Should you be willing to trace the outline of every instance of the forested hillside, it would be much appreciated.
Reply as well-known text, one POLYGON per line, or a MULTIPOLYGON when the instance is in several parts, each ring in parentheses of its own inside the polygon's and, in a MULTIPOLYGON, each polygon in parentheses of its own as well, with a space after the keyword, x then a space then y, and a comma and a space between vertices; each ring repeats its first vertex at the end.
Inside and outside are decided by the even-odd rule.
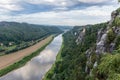
POLYGON ((57 27, 51 26, 37 25, 25 23, 9 22, 0 22, 0 54, 4 53, 8 53, 16 51, 27 47, 34 44, 44 38, 52 34, 58 34, 62 32, 62 30, 57 27))
POLYGON ((111 20, 108 22, 100 24, 83 26, 84 27, 76 27, 63 35, 64 40, 63 45, 64 43, 64 47, 62 50, 61 55, 61 59, 57 60, 54 66, 54 70, 53 68, 52 71, 48 73, 46 77, 47 77, 46 80, 120 80, 120 8, 112 12, 111 16, 111 20))
POLYGON ((24 23, 10 22, 0 22, 0 42, 3 43, 7 44, 7 43, 11 41, 13 42, 28 41, 35 40, 43 37, 44 36, 48 35, 49 33, 49 35, 54 33, 58 33, 62 31, 58 28, 56 27, 51 27, 39 25, 36 25, 24 23))

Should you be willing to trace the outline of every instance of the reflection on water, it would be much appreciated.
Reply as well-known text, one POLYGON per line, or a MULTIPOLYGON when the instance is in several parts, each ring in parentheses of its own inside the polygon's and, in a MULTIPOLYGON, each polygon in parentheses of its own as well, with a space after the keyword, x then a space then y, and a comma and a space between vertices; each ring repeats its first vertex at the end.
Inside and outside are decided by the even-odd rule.
POLYGON ((0 78, 0 80, 42 80, 42 78, 46 72, 50 69, 52 65, 55 61, 56 56, 58 52, 60 49, 62 42, 62 35, 60 35, 56 37, 52 42, 52 43, 49 44, 40 54, 40 55, 34 58, 23 67, 16 70, 12 72, 11 72, 4 76, 0 78))

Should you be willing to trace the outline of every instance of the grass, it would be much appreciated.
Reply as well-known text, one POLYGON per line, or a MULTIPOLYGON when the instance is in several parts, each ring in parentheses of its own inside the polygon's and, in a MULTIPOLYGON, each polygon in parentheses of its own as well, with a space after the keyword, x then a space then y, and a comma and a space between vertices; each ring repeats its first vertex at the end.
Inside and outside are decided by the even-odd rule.
POLYGON ((17 46, 15 45, 7 47, 5 46, 0 46, 0 48, 2 48, 6 50, 10 50, 15 48, 17 46))
POLYGON ((16 48, 16 45, 14 45, 6 48, 9 50, 13 50, 12 49, 16 48))
POLYGON ((52 66, 50 70, 45 74, 43 79, 41 80, 50 80, 46 77, 50 74, 54 74, 55 63, 62 60, 61 55, 62 50, 64 47, 63 41, 60 49, 60 50, 57 55, 56 57, 56 61, 55 62, 52 66))
POLYGON ((10 72, 23 66, 34 57, 40 54, 41 51, 44 50, 47 45, 52 42, 53 38, 49 41, 49 42, 42 47, 36 51, 27 56, 24 57, 24 58, 17 62, 5 68, 0 70, 0 77, 10 72))
POLYGON ((64 46, 63 42, 60 50, 56 58, 56 63, 58 61, 62 61, 61 54, 62 50, 64 46))

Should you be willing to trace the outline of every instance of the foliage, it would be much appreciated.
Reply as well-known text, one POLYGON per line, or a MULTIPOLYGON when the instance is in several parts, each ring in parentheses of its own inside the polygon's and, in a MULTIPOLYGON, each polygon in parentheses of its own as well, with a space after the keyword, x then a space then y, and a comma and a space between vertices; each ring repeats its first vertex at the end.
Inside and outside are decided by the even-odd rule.
POLYGON ((39 39, 44 37, 45 36, 56 33, 58 33, 62 32, 59 28, 51 26, 36 25, 24 23, 10 22, 0 22, 0 43, 4 43, 4 45, 8 45, 10 41, 11 42, 16 42, 14 43, 18 44, 24 41, 25 41, 25 42, 39 39))
POLYGON ((108 54, 104 56, 101 60, 101 62, 98 67, 98 74, 99 74, 98 78, 105 80, 120 80, 120 54, 110 55, 112 54, 108 54))
POLYGON ((114 39, 115 38, 115 34, 112 29, 110 29, 107 34, 107 43, 111 43, 114 39))
POLYGON ((26 42, 22 42, 21 44, 7 47, 6 48, 5 52, 4 50, 5 54, 10 54, 10 53, 18 51, 26 48, 31 46, 44 39, 49 36, 46 36, 38 40, 26 42), (7 49, 10 48, 12 49, 7 49))
POLYGON ((113 22, 113 25, 118 27, 119 25, 120 27, 120 18, 117 16, 113 22))
POLYGON ((62 32, 56 25, 56 27, 52 26, 50 26, 36 25, 24 23, 10 22, 0 22, 0 44, 3 44, 3 46, 0 46, 1 47, 0 50, 0 54, 7 54, 23 49, 35 44, 36 43, 46 37, 52 34, 58 34, 62 32), (13 46, 17 46, 15 47, 13 49, 13 46), (12 45, 9 44, 12 43, 12 45))
POLYGON ((115 11, 117 11, 118 14, 120 12, 120 8, 119 8, 115 11))
POLYGON ((118 49, 120 45, 120 36, 117 36, 116 41, 116 48, 118 49))

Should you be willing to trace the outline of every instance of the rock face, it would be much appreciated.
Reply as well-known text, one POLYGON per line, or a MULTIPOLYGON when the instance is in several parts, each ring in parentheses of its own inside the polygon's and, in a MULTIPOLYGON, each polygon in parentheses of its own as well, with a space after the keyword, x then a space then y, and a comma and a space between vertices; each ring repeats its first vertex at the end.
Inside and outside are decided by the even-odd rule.
POLYGON ((111 43, 109 48, 109 52, 112 53, 114 49, 115 45, 115 43, 111 43))
POLYGON ((114 49, 115 45, 115 39, 113 40, 114 41, 108 44, 107 43, 107 39, 109 31, 111 28, 113 30, 114 34, 119 35, 120 33, 120 29, 116 26, 111 27, 113 22, 118 15, 117 11, 113 11, 111 15, 111 20, 110 20, 106 29, 107 30, 99 30, 98 33, 97 41, 96 46, 96 54, 99 55, 104 53, 108 51, 111 53, 114 49), (110 46, 105 46, 108 45, 110 46), (101 35, 102 33, 102 37, 101 35))
POLYGON ((86 30, 87 29, 83 28, 82 33, 81 31, 76 41, 77 44, 81 43, 83 41, 85 34, 86 30))
MULTIPOLYGON (((88 49, 85 53, 87 59, 86 64, 85 72, 86 72, 90 77, 92 73, 92 69, 96 68, 98 64, 98 61, 100 60, 98 60, 101 54, 102 55, 109 53, 107 52, 112 53, 114 51, 116 44, 117 37, 120 36, 120 28, 119 26, 115 26, 115 24, 113 27, 113 22, 114 22, 116 17, 120 17, 120 12, 118 13, 117 11, 113 11, 111 15, 111 19, 108 23, 108 24, 105 29, 100 29, 97 34, 96 45, 96 46, 93 50, 92 48, 88 49), (95 53, 96 57, 96 61, 92 62, 91 60, 91 56, 92 57, 94 56, 91 54, 95 53), (112 30, 112 33, 109 32, 112 30), (111 40, 108 39, 110 38, 111 40), (111 38, 112 36, 112 40, 111 38)), ((77 44, 82 43, 83 39, 84 41, 85 31, 86 33, 85 27, 80 33, 76 41, 77 44)))
MULTIPOLYGON (((105 45, 107 37, 107 33, 104 33, 101 38, 99 42, 97 43, 96 44, 96 51, 95 51, 97 55, 101 55, 100 54, 105 52, 105 45)), ((98 36, 98 38, 99 38, 99 37, 98 36)))
POLYGON ((104 33, 104 32, 101 28, 98 32, 97 37, 98 35, 97 42, 98 43, 100 41, 101 37, 104 33))
POLYGON ((108 26, 111 26, 113 21, 114 21, 115 17, 118 15, 117 11, 113 11, 111 15, 111 20, 109 22, 108 26))
POLYGON ((86 66, 85 71, 87 74, 90 74, 90 70, 89 65, 91 65, 92 64, 91 59, 92 49, 88 49, 85 53, 85 54, 87 58, 86 66))

